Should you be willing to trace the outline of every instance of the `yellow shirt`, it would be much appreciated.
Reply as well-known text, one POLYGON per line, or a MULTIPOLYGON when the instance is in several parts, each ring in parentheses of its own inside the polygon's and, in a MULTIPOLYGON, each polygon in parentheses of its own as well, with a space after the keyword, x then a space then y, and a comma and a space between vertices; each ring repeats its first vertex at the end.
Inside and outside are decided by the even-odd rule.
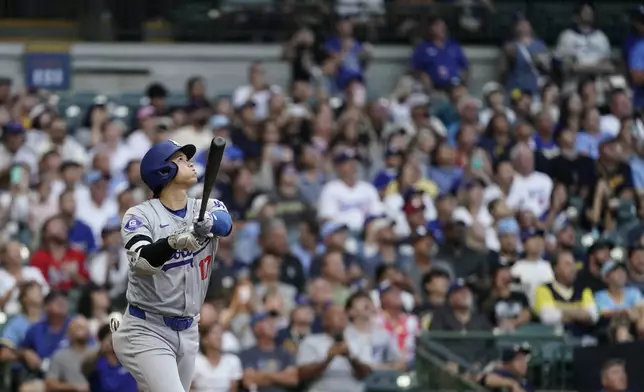
MULTIPOLYGON (((437 185, 433 181, 426 179, 420 179, 414 186, 428 195, 430 198, 435 199, 439 193, 439 189, 437 185)), ((385 191, 385 197, 399 192, 398 182, 396 180, 392 180, 388 185, 385 191)))

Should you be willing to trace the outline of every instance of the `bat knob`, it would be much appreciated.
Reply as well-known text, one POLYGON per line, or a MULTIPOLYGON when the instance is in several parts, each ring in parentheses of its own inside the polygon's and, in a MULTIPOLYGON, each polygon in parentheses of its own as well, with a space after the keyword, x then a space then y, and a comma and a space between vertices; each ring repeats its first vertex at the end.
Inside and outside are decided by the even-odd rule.
POLYGON ((226 140, 222 137, 219 136, 215 138, 213 142, 216 146, 222 147, 226 145, 226 140))

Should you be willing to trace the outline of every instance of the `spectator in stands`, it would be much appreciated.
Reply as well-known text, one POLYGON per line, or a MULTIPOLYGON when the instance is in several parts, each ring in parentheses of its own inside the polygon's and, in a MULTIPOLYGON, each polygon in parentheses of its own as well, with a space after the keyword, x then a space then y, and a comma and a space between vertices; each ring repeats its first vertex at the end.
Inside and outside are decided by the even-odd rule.
POLYGON ((254 305, 256 301, 253 297, 253 288, 252 283, 247 276, 242 275, 238 277, 238 281, 235 287, 233 296, 227 308, 224 309, 218 319, 224 329, 229 330, 238 338, 241 347, 251 347, 255 342, 255 338, 249 326, 249 322, 254 312, 254 305))
POLYGON ((525 144, 520 144, 512 149, 510 155, 515 171, 515 175, 514 180, 518 188, 523 190, 525 196, 524 203, 535 206, 534 214, 538 217, 542 216, 549 208, 550 199, 553 188, 553 183, 552 179, 542 172, 535 171, 535 162, 534 155, 530 147, 525 144))
POLYGON ((118 212, 118 207, 114 199, 110 197, 109 186, 112 177, 101 173, 97 171, 90 171, 87 175, 87 182, 89 186, 89 192, 90 196, 88 200, 77 200, 76 209, 77 216, 86 217, 91 217, 91 220, 86 222, 92 230, 97 244, 100 244, 101 238, 101 232, 110 218, 116 216, 118 212))
POLYGON ((161 83, 155 82, 148 86, 146 90, 146 97, 148 98, 150 106, 154 107, 155 115, 158 116, 165 116, 169 114, 169 109, 167 105, 167 101, 168 91, 161 83))
POLYGON ((539 93, 540 80, 549 72, 550 60, 548 50, 546 44, 540 39, 534 36, 531 23, 523 14, 518 13, 514 27, 514 36, 512 40, 504 45, 501 60, 501 71, 502 77, 505 81, 505 85, 506 91, 512 91, 516 89, 528 92, 535 97, 539 93))
POLYGON ((601 384, 603 388, 602 391, 611 392, 627 392, 632 390, 628 388, 628 376, 626 372, 625 364, 622 360, 616 359, 610 359, 603 364, 601 371, 601 384))
POLYGON ((526 343, 513 345, 512 347, 503 349, 501 356, 501 364, 483 375, 480 382, 485 387, 494 390, 508 390, 514 392, 522 391, 523 392, 534 392, 535 390, 527 378, 528 366, 532 350, 529 344, 525 342, 526 343))
POLYGON ((239 382, 242 378, 242 368, 240 360, 236 355, 222 352, 222 328, 217 323, 201 329, 200 334, 200 353, 197 357, 195 364, 195 371, 192 382, 191 389, 196 392, 222 392, 237 391, 239 382))
POLYGON ((575 280, 575 284, 580 288, 590 288, 593 293, 606 288, 605 284, 601 276, 601 269, 604 263, 610 260, 610 253, 614 246, 611 242, 601 239, 597 240, 588 249, 588 259, 575 280))
POLYGON ((545 233, 541 230, 532 229, 522 235, 524 254, 523 258, 514 263, 511 269, 511 275, 521 283, 523 293, 534 303, 534 297, 538 286, 552 282, 554 278, 553 270, 549 262, 543 259, 545 252, 545 241, 544 237, 545 233))
MULTIPOLYGON (((336 23, 336 35, 328 38, 324 44, 324 50, 331 55, 333 59, 338 65, 336 77, 336 85, 341 91, 349 88, 353 90, 355 95, 357 90, 362 90, 362 94, 366 94, 364 91, 364 73, 373 54, 371 45, 361 43, 354 37, 353 28, 353 22, 349 17, 341 16, 336 23)), ((357 105, 360 107, 364 106, 364 101, 361 105, 357 105)))
POLYGON ((418 317, 421 330, 428 330, 430 326, 435 311, 446 305, 445 304, 447 291, 450 285, 451 277, 445 272, 440 269, 431 270, 423 275, 422 282, 422 288, 420 295, 421 300, 412 311, 418 317))
POLYGON ((102 242, 102 247, 100 251, 92 257, 89 266, 89 276, 91 281, 95 284, 108 290, 111 298, 115 299, 124 294, 127 287, 127 277, 129 269, 128 261, 124 247, 120 231, 121 221, 119 217, 110 218, 101 232, 102 242))
POLYGON ((483 100, 485 104, 486 108, 479 113, 479 120, 482 127, 484 128, 490 126, 490 120, 496 115, 503 115, 509 124, 507 125, 514 123, 516 119, 515 113, 509 108, 505 106, 506 102, 505 92, 499 83, 493 81, 485 84, 482 89, 483 100))
POLYGON ((76 249, 89 255, 92 254, 98 250, 94 236, 90 227, 81 220, 76 218, 76 208, 77 204, 75 198, 75 192, 71 189, 66 189, 60 194, 59 201, 59 208, 61 217, 69 228, 68 240, 71 246, 76 249))
POLYGON ((333 305, 326 308, 323 319, 324 327, 324 333, 310 335, 301 342, 297 356, 297 363, 300 382, 308 383, 307 391, 328 390, 342 390, 347 392, 362 391, 364 387, 362 380, 370 374, 371 370, 369 364, 372 359, 371 347, 358 341, 349 340, 346 334, 347 322, 347 317, 342 307, 333 305))
POLYGON ((379 325, 374 323, 374 306, 368 293, 361 291, 357 291, 348 298, 345 308, 350 321, 344 333, 348 341, 360 340, 361 339, 371 346, 373 356, 370 364, 375 369, 381 369, 388 370, 397 369, 401 370, 405 368, 405 360, 398 347, 397 342, 386 329, 379 325))
MULTIPOLYGON (((271 292, 277 292, 282 298, 285 303, 285 307, 289 312, 295 305, 295 300, 298 290, 293 286, 279 281, 279 261, 277 257, 271 254, 264 254, 260 257, 255 275, 259 279, 254 288, 256 300, 261 300, 271 292)), ((256 309, 261 309, 258 305, 256 309)))
POLYGON ((4 363, 15 362, 11 369, 17 382, 20 367, 16 362, 19 358, 16 351, 24 339, 31 325, 37 322, 41 321, 43 313, 43 298, 42 287, 37 283, 33 281, 29 281, 19 284, 19 294, 18 298, 20 305, 21 313, 17 314, 10 318, 3 328, 0 340, 0 363, 4 363))
MULTIPOLYGON (((284 222, 276 217, 272 219, 268 219, 261 223, 259 245, 262 247, 263 253, 272 255, 279 258, 279 280, 283 283, 292 285, 300 294, 304 289, 306 280, 301 263, 295 256, 291 254, 288 245, 287 231, 284 222)), ((252 269, 256 270, 259 259, 257 259, 253 262, 252 269)))
POLYGON ((88 280, 88 274, 85 268, 85 263, 86 257, 84 253, 70 247, 68 243, 68 228, 60 216, 55 216, 47 221, 43 226, 41 239, 42 243, 41 248, 32 255, 30 262, 31 265, 39 269, 51 287, 58 290, 67 291, 85 284, 88 280))
POLYGON ((349 288, 347 286, 348 278, 341 252, 334 250, 327 250, 322 256, 321 277, 331 284, 332 292, 332 302, 337 305, 344 305, 350 294, 349 288))
POLYGON ((482 303, 481 310, 487 314, 491 324, 502 331, 512 332, 531 321, 532 317, 530 306, 528 299, 524 293, 512 290, 511 286, 512 280, 512 276, 508 265, 499 264, 494 271, 492 275, 492 287, 489 296, 482 303))
MULTIPOLYGON (((520 242, 519 243, 520 228, 517 220, 511 217, 507 217, 499 220, 496 225, 496 230, 491 233, 495 238, 488 238, 486 244, 491 250, 487 255, 492 268, 499 265, 505 265, 512 266, 522 258, 519 252, 520 242), (499 250, 493 250, 495 248, 499 250)), ((493 210, 503 203, 503 208, 507 208, 500 199, 497 199, 488 205, 493 210)))
POLYGON ((195 102, 189 105, 186 109, 186 113, 188 117, 188 124, 175 130, 171 134, 171 139, 182 145, 193 143, 199 151, 208 149, 212 140, 213 136, 211 129, 208 127, 208 123, 211 113, 209 106, 203 102, 199 103, 195 102))
POLYGON ((137 392, 136 382, 130 374, 124 371, 115 354, 112 345, 112 336, 109 325, 105 324, 99 330, 97 335, 98 347, 94 349, 83 358, 81 365, 81 370, 89 385, 89 390, 93 392, 137 392))
POLYGON ((413 314, 407 313, 402 298, 402 290, 393 282, 384 282, 379 285, 380 297, 380 310, 377 321, 389 334, 391 339, 397 343, 397 346, 405 362, 413 361, 415 353, 415 342, 420 329, 418 318, 413 314))
POLYGON ((299 345, 305 337, 311 334, 314 317, 313 311, 308 304, 300 304, 291 312, 288 326, 278 331, 276 342, 277 344, 285 349, 293 356, 297 355, 297 352, 299 345))
POLYGON ((91 283, 85 287, 78 300, 77 308, 78 314, 84 316, 88 323, 90 333, 92 337, 96 336, 101 326, 110 322, 109 315, 111 312, 111 301, 107 290, 103 287, 95 285, 91 283))
POLYGON ((640 292, 644 292, 644 245, 637 244, 630 247, 628 251, 627 269, 628 275, 628 285, 637 288, 640 292))
POLYGON ((0 145, 0 177, 4 177, 9 174, 9 170, 16 164, 24 164, 28 166, 32 175, 38 167, 38 158, 35 152, 25 142, 25 130, 23 126, 16 122, 10 122, 3 125, 2 129, 3 139, 0 145))
POLYGON ((76 391, 89 391, 89 385, 81 370, 82 363, 83 359, 91 350, 89 346, 90 338, 89 326, 87 320, 82 316, 78 316, 69 323, 67 331, 67 338, 69 342, 69 347, 59 349, 53 356, 47 372, 45 382, 48 391, 64 391, 72 389, 76 391))
POLYGON ((207 299, 213 299, 224 300, 227 304, 232 298, 238 274, 247 266, 235 258, 232 250, 234 238, 237 233, 233 232, 230 236, 219 238, 219 245, 217 253, 217 262, 213 267, 212 277, 209 283, 208 290, 206 296, 207 299))
POLYGON ((290 63, 291 69, 291 82, 300 81, 309 82, 312 78, 312 73, 315 72, 316 58, 315 36, 312 30, 307 27, 300 27, 283 46, 282 51, 282 58, 290 63))
POLYGON ((537 288, 533 308, 543 324, 557 326, 563 326, 567 332, 578 338, 589 334, 593 325, 598 321, 599 316, 591 289, 576 284, 577 269, 573 255, 568 251, 562 251, 553 256, 554 281, 541 286, 537 288))
POLYGON ((1 259, 0 278, 0 309, 9 316, 18 314, 21 310, 19 298, 21 284, 28 282, 34 282, 40 285, 42 292, 46 295, 49 291, 49 285, 38 268, 26 265, 22 265, 23 259, 21 254, 22 250, 22 245, 16 241, 10 241, 0 248, 1 259))
POLYGON ((382 205, 377 190, 370 184, 357 179, 357 164, 355 150, 344 150, 333 157, 336 168, 338 179, 329 181, 323 188, 319 198, 320 202, 318 209, 320 219, 334 221, 346 224, 350 230, 358 232, 362 229, 366 216, 378 215, 382 213, 382 205))
POLYGON ((68 346, 69 342, 66 336, 68 328, 70 324, 69 309, 69 304, 66 296, 62 291, 52 290, 45 298, 44 302, 45 306, 45 315, 44 319, 31 325, 16 351, 16 355, 31 373, 41 377, 49 371, 49 364, 51 359, 58 349, 68 346))
POLYGON ((402 267, 402 271, 410 278, 414 291, 418 294, 424 293, 424 286, 423 282, 425 274, 430 272, 439 270, 451 277, 455 276, 452 266, 448 263, 438 260, 434 260, 434 256, 437 251, 438 246, 435 241, 431 233, 423 225, 414 231, 409 238, 409 242, 413 249, 412 261, 406 262, 402 267))
POLYGON ((275 344, 276 331, 273 319, 268 313, 258 313, 251 319, 251 325, 257 342, 255 347, 250 348, 240 353, 240 358, 243 369, 242 385, 247 389, 260 391, 283 391, 287 388, 297 386, 299 381, 297 370, 294 365, 293 357, 285 350, 275 344))
POLYGON ((560 62, 567 82, 577 82, 577 78, 583 76, 602 76, 614 71, 614 67, 611 61, 611 48, 607 36, 600 30, 595 28, 595 8, 589 1, 583 1, 576 7, 573 17, 574 27, 565 30, 560 34, 554 54, 555 59, 560 62))
POLYGON ((449 38, 447 34, 447 27, 443 19, 436 17, 428 19, 426 27, 429 31, 429 39, 418 45, 414 50, 411 61, 412 66, 424 88, 429 91, 433 88, 441 90, 447 90, 456 81, 468 80, 469 70, 469 63, 463 51, 458 42, 449 38))
MULTIPOLYGON (((491 331, 491 326, 486 316, 480 313, 475 310, 473 296, 471 291, 463 279, 456 279, 450 286, 447 293, 446 306, 436 310, 433 316, 428 331, 491 331)), ((454 341, 446 342, 446 346, 456 354, 464 359, 481 364, 486 362, 486 358, 488 355, 488 349, 485 341, 478 339, 474 341, 454 341)))
POLYGON ((208 328, 215 325, 220 325, 222 328, 222 352, 231 353, 238 353, 240 350, 240 343, 236 336, 229 330, 224 328, 223 323, 220 322, 220 314, 213 304, 209 302, 205 302, 201 309, 200 316, 200 322, 199 324, 200 328, 208 328))
POLYGON ((632 116, 632 105, 627 91, 623 89, 614 89, 610 92, 608 100, 609 108, 609 113, 602 116, 600 122, 599 129, 603 132, 608 134, 614 137, 618 136, 619 132, 622 127, 622 122, 632 116))
POLYGON ((155 108, 151 105, 140 107, 135 115, 139 125, 139 129, 134 130, 127 138, 127 142, 128 148, 131 153, 132 158, 141 159, 154 142, 156 138, 156 134, 158 129, 158 120, 155 116, 155 108))
POLYGON ((319 242, 320 236, 320 228, 316 218, 313 214, 305 214, 300 223, 299 239, 295 244, 291 246, 291 252, 301 263, 306 277, 310 276, 312 266, 314 258, 322 252, 325 247, 319 242))
POLYGON ((468 246, 466 242, 466 227, 461 221, 452 221, 447 223, 443 230, 445 239, 434 258, 434 262, 442 262, 451 266, 455 277, 462 278, 473 284, 478 288, 482 288, 489 284, 489 278, 488 267, 486 264, 486 255, 468 246))
POLYGON ((601 273, 602 277, 606 283, 607 289, 599 291, 595 293, 595 300, 600 316, 608 320, 623 316, 636 326, 637 330, 641 336, 644 331, 644 299, 641 292, 636 287, 626 287, 627 280, 626 267, 624 264, 609 260, 602 265, 601 273))
POLYGON ((269 101, 273 93, 280 93, 281 89, 278 87, 269 83, 266 78, 266 72, 261 61, 257 60, 250 64, 248 73, 249 77, 248 84, 237 88, 233 93, 233 105, 237 110, 246 108, 249 103, 252 105, 247 107, 253 109, 254 118, 259 121, 266 119, 268 117, 269 105, 269 101))

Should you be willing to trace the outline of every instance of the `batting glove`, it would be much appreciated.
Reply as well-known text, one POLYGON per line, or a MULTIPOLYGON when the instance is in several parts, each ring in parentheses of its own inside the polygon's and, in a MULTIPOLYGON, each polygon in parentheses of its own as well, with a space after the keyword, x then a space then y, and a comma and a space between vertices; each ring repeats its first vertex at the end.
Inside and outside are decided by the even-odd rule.
POLYGON ((204 215, 204 218, 201 222, 195 219, 193 229, 196 235, 202 238, 212 237, 211 233, 213 226, 215 217, 209 212, 204 215))
POLYGON ((192 227, 188 230, 174 233, 168 237, 168 244, 174 249, 179 250, 183 250, 196 251, 202 248, 202 244, 197 237, 197 235, 192 231, 192 227))

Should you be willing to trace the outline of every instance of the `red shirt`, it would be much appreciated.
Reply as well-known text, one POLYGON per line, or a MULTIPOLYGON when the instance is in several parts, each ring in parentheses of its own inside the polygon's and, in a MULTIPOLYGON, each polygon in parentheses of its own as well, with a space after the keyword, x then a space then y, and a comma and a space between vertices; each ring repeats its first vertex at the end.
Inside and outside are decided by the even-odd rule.
POLYGON ((89 278, 88 272, 85 268, 85 261, 86 257, 84 253, 78 250, 69 247, 64 254, 63 260, 56 260, 48 250, 40 249, 34 253, 30 261, 31 265, 40 269, 43 275, 51 287, 58 290, 67 291, 75 287, 76 283, 72 278, 70 272, 63 268, 64 265, 69 265, 77 271, 79 275, 87 279, 89 278))

